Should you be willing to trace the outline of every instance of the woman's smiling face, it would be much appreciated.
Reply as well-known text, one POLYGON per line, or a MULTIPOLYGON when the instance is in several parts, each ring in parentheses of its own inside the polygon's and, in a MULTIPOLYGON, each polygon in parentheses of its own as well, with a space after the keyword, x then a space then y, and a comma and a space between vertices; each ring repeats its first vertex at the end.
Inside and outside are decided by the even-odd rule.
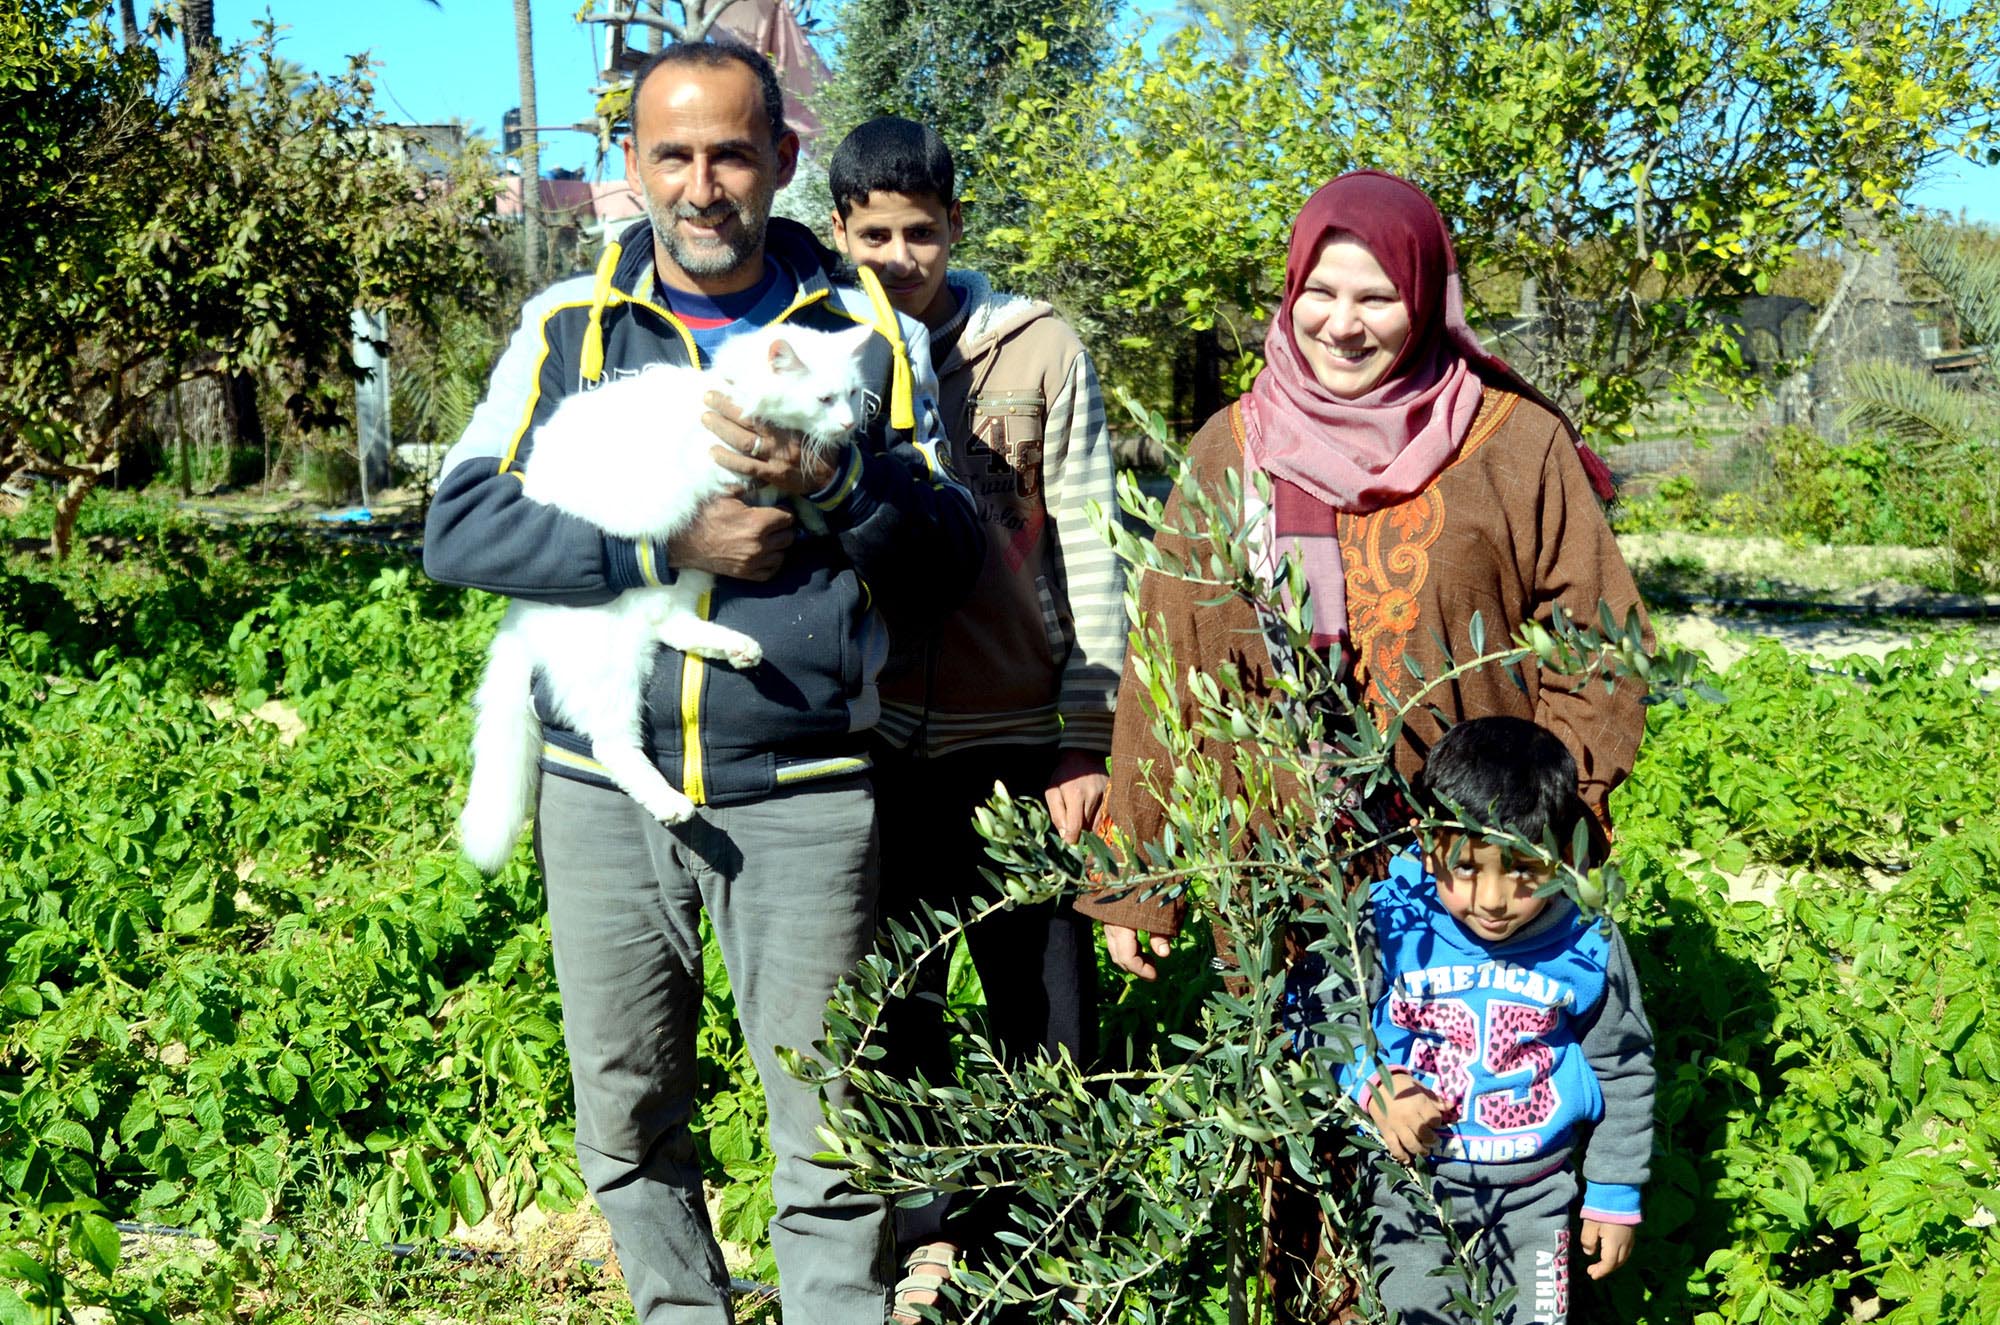
POLYGON ((1351 400, 1366 394, 1382 382, 1410 336, 1412 325, 1407 305, 1372 253, 1349 233, 1335 231, 1326 238, 1292 305, 1292 327, 1297 346, 1318 382, 1334 396, 1351 400))

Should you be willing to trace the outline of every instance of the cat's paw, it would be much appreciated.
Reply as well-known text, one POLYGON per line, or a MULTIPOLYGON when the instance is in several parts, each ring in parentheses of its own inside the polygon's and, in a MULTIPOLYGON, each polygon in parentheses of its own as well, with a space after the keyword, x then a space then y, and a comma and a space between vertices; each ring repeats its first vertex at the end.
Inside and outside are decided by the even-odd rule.
POLYGON ((674 826, 687 822, 695 816, 696 807, 693 802, 683 797, 677 797, 671 801, 662 800, 646 805, 647 810, 663 825, 674 826))
POLYGON ((687 645, 684 651, 712 661, 725 662, 733 668, 743 670, 756 667, 763 661, 763 651, 760 643, 749 636, 739 636, 726 643, 710 641, 687 645))

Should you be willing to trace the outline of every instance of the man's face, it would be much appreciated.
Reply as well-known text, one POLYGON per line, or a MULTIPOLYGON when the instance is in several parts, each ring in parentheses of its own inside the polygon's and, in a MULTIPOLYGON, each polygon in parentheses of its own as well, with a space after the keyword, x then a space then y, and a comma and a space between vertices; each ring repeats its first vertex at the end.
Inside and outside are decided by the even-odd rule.
POLYGON ((893 307, 933 328, 942 325, 957 310, 945 283, 951 246, 963 236, 958 203, 945 204, 932 195, 874 191, 842 217, 837 209, 833 218, 833 235, 839 250, 857 265, 875 270, 893 307))
POLYGON ((748 68, 732 61, 716 67, 672 66, 657 69, 643 86, 633 109, 634 132, 625 145, 627 181, 644 198, 655 236, 655 257, 662 279, 678 287, 711 295, 733 293, 753 285, 761 274, 765 232, 774 192, 792 179, 799 141, 790 131, 773 142, 757 78, 748 68))

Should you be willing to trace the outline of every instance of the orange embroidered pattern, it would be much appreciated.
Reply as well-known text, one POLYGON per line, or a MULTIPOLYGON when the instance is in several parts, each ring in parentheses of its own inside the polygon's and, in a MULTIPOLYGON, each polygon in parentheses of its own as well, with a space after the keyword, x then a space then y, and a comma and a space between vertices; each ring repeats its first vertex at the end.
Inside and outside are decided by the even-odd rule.
MULTIPOLYGON (((1359 515, 1340 514, 1337 522, 1345 580, 1351 648, 1355 657, 1355 673, 1371 706, 1386 706, 1390 700, 1383 679, 1401 677, 1408 641, 1423 615, 1420 594, 1430 575, 1430 550, 1442 535, 1447 512, 1439 484, 1435 482, 1401 503, 1359 515)), ((1468 458, 1496 432, 1521 398, 1510 393, 1488 389, 1460 451, 1446 471, 1468 458)))

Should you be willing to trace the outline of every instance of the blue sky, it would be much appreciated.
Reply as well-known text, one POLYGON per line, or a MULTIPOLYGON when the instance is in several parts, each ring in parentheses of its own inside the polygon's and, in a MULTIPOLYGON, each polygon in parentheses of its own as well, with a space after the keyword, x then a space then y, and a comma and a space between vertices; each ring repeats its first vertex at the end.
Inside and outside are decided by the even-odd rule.
MULTIPOLYGON (((371 51, 380 65, 376 74, 379 105, 390 118, 412 122, 464 121, 497 140, 502 114, 518 102, 511 0, 443 0, 442 9, 418 0, 293 0, 269 6, 238 0, 216 0, 218 34, 225 42, 249 38, 255 21, 269 13, 286 27, 280 49, 289 58, 314 71, 338 70, 350 52, 371 51)), ((576 0, 533 0, 539 109, 543 125, 581 123, 591 115, 593 86, 602 59, 593 46, 597 30, 575 22, 576 0)), ((2000 167, 1980 167, 1954 160, 1937 167, 1911 198, 1917 204, 2000 225, 2000 167)), ((589 134, 561 132, 543 136, 542 168, 595 169, 595 141, 589 134)), ((816 10, 830 14, 837 5, 821 0, 816 10)), ((623 173, 621 162, 609 162, 611 174, 623 173)))

